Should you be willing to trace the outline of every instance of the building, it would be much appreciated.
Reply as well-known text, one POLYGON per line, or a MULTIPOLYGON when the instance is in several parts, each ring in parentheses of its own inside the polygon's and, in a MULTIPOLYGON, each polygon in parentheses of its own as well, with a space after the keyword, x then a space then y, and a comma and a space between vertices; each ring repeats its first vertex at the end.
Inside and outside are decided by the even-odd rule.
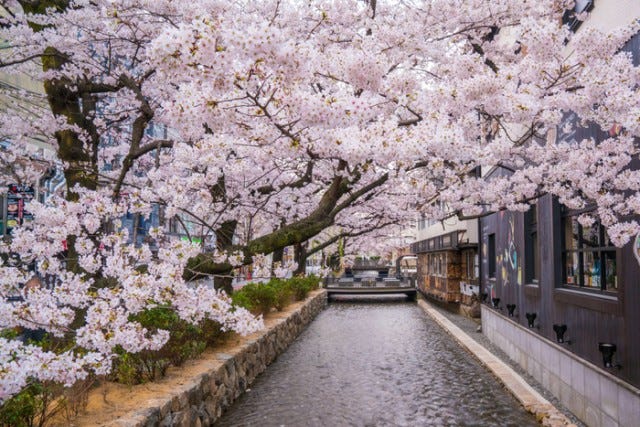
MULTIPOLYGON (((640 426, 640 285, 640 238, 619 249, 611 244, 603 227, 596 223, 587 227, 576 222, 578 213, 560 205, 552 196, 544 196, 526 213, 498 212, 482 219, 480 223, 481 287, 483 333, 561 401, 564 405, 589 426, 613 425, 640 426)), ((576 2, 576 8, 593 8, 591 15, 580 28, 592 26, 608 29, 640 18, 640 1, 607 1, 576 2)), ((602 141, 608 131, 591 126, 569 134, 558 131, 554 137, 559 141, 589 137, 602 141)), ((640 64, 640 34, 636 34, 623 48, 633 53, 635 65, 640 64)), ((505 169, 494 168, 486 176, 508 173, 505 169)), ((577 122, 575 115, 568 114, 564 121, 577 122)))
POLYGON ((435 221, 419 218, 417 225, 417 241, 411 245, 411 252, 417 255, 417 286, 421 293, 429 298, 448 303, 461 304, 462 311, 467 313, 466 308, 471 307, 479 292, 478 281, 478 255, 477 251, 478 237, 477 220, 458 221, 455 217, 444 221, 435 221))

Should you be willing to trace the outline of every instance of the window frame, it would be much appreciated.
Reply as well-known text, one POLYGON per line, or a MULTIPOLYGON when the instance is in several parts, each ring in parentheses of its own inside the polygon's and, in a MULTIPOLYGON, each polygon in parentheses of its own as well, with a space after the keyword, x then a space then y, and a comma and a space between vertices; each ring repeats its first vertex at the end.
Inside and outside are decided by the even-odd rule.
MULTIPOLYGON (((606 229, 597 221, 590 227, 597 227, 597 236, 598 242, 597 246, 591 247, 585 245, 585 240, 584 227, 576 220, 579 215, 588 211, 575 211, 562 207, 560 219, 561 281, 561 288, 578 290, 598 294, 616 296, 620 293, 619 264, 619 250, 614 246, 602 246, 606 240, 606 229), (587 273, 585 267, 587 254, 591 254, 595 266, 595 259, 599 260, 597 277, 599 284, 595 286, 585 284, 585 277, 587 273), (577 226, 576 248, 567 248, 566 233, 567 221, 572 221, 572 227, 577 226), (577 253, 577 271, 572 270, 572 277, 576 278, 576 283, 567 283, 569 256, 572 256, 577 253), (608 273, 607 260, 613 259, 613 279, 616 287, 609 287, 607 277, 608 273)), ((595 276, 592 272, 589 276, 595 276)))
POLYGON ((537 203, 532 204, 529 210, 524 213, 524 218, 525 262, 525 283, 528 284, 538 285, 540 281, 541 270, 540 255, 540 247, 538 222, 538 208, 537 203))
POLYGON ((487 235, 487 259, 488 263, 487 268, 487 277, 490 279, 496 279, 497 262, 496 261, 496 233, 491 233, 487 235))

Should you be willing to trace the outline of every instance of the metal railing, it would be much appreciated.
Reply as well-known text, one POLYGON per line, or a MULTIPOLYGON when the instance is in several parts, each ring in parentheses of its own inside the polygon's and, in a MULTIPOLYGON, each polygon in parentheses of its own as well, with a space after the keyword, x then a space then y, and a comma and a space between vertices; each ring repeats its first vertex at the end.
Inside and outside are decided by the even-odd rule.
POLYGON ((415 287, 415 280, 410 277, 341 277, 339 278, 329 277, 324 279, 323 284, 325 288, 408 288, 415 287))

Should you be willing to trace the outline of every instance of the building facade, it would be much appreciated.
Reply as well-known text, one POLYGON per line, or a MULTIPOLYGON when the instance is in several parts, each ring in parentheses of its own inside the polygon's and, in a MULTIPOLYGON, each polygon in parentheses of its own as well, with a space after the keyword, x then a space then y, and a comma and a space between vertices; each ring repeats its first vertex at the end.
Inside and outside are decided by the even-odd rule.
POLYGON ((479 292, 478 282, 479 262, 477 250, 477 221, 459 221, 453 218, 443 222, 427 221, 421 218, 418 222, 416 235, 420 239, 411 245, 411 250, 417 257, 417 272, 416 283, 419 290, 422 294, 430 298, 447 303, 460 304, 465 307, 470 307, 476 299, 479 292))
MULTIPOLYGON (((564 405, 589 426, 613 425, 640 426, 640 267, 640 235, 623 248, 616 248, 609 240, 605 229, 597 222, 588 226, 580 224, 577 219, 580 214, 589 212, 589 208, 578 211, 567 209, 551 196, 543 196, 525 213, 497 212, 480 220, 480 274, 483 332, 499 347, 561 401, 564 405)), ((608 29, 640 19, 640 1, 603 1, 576 2, 576 7, 591 9, 591 14, 578 31, 589 26, 608 29)), ((560 125, 553 139, 569 142, 589 138, 599 141, 620 130, 579 125, 576 115, 567 114, 563 121, 574 125, 572 132, 564 133, 560 125)), ((640 34, 636 34, 623 49, 632 53, 635 65, 640 64, 640 34)), ((487 176, 509 173, 502 169, 494 168, 487 176)))

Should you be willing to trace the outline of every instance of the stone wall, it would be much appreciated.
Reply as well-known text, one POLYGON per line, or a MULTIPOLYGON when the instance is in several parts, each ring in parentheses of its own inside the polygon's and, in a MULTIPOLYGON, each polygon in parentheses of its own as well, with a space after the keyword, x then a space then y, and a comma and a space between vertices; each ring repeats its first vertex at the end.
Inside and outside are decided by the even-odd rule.
MULTIPOLYGON (((326 290, 314 291, 306 301, 291 308, 275 319, 267 319, 265 331, 254 335, 226 353, 216 353, 216 360, 211 363, 214 367, 196 374, 189 382, 171 387, 171 392, 140 404, 137 409, 103 425, 115 426, 209 426, 241 395, 260 373, 282 353, 306 327, 327 305, 326 290)), ((160 384, 157 388, 167 388, 165 384, 160 384)))
POLYGON ((558 345, 533 333, 525 328, 483 305, 482 310, 482 329, 484 334, 556 397, 578 418, 590 427, 609 426, 625 426, 634 427, 640 425, 640 390, 612 375, 608 372, 580 358, 558 345))

